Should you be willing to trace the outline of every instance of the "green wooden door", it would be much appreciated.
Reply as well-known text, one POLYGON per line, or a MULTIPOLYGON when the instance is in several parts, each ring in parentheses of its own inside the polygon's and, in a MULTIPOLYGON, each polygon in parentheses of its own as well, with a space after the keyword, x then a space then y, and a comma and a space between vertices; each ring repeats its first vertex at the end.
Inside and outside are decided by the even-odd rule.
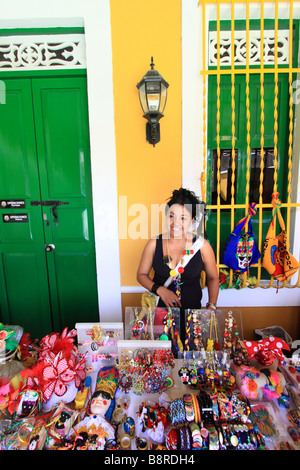
POLYGON ((10 324, 19 324, 35 335, 39 332, 46 333, 52 329, 52 323, 47 268, 44 245, 44 237, 41 208, 32 208, 29 201, 40 198, 39 174, 35 138, 35 131, 30 80, 17 80, 5 80, 6 94, 6 104, 0 105, 0 198, 1 202, 0 219, 0 300, 1 321, 10 324))
MULTIPOLYGON (((246 108, 246 81, 244 75, 236 75, 235 80, 235 167, 234 204, 245 204, 247 163, 247 131, 246 108)), ((221 205, 231 204, 232 147, 231 75, 225 75, 221 77, 220 94, 220 141, 222 190, 220 200, 221 205)), ((261 143, 261 116, 260 75, 250 75, 250 187, 249 202, 259 202, 260 151, 261 143)), ((274 76, 266 73, 264 81, 264 138, 265 162, 263 188, 263 203, 270 203, 274 180, 274 76)), ((278 176, 277 185, 280 199, 285 201, 287 188, 287 161, 288 139, 288 97, 289 99, 287 74, 280 74, 278 81, 278 176)), ((207 204, 217 204, 217 135, 216 131, 217 115, 217 86, 216 77, 211 76, 209 80, 208 99, 208 166, 207 189, 207 204)), ((231 216, 230 209, 221 209, 220 259, 222 263, 223 250, 231 231, 231 216)), ((210 209, 207 215, 207 235, 215 250, 216 248, 217 218, 216 210, 210 209)), ((263 228, 262 239, 264 240, 271 218, 271 209, 263 209, 263 228)), ((245 214, 245 209, 235 209, 235 225, 245 214)), ((258 235, 258 215, 251 220, 257 237, 258 235)))
MULTIPOLYGON (((70 77, 66 79, 57 78, 5 79, 7 92, 6 105, 0 107, 1 119, 6 125, 0 129, 0 154, 1 188, 0 199, 7 201, 14 199, 25 200, 25 209, 11 209, 9 214, 22 213, 28 214, 28 222, 18 223, 7 223, 1 218, 0 268, 1 282, 1 293, 0 304, 2 321, 21 325, 34 336, 40 337, 52 331, 60 331, 66 326, 72 329, 77 321, 97 321, 99 317, 97 295, 93 219, 86 81, 86 77, 70 77), (10 98, 10 89, 20 88, 19 100, 10 98), (36 255, 35 263, 30 260, 26 262, 29 246, 36 255), (23 232, 27 233, 28 240, 22 241, 23 232), (13 150, 18 142, 19 153, 13 150)), ((2 216, 9 211, 1 208, 2 216)))

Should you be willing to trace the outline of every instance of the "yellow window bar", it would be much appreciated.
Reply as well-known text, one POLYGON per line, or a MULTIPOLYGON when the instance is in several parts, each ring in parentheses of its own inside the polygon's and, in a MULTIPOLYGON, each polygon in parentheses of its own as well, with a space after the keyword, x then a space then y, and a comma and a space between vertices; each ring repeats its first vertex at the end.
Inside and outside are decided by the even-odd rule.
MULTIPOLYGON (((206 82, 207 78, 206 67, 206 47, 203 50, 203 170, 201 176, 201 186, 202 198, 205 203, 206 201, 206 160, 207 156, 206 151, 206 82)), ((203 35, 202 43, 205 44, 206 42, 206 17, 205 15, 206 11, 204 7, 202 10, 202 37, 203 35)))
MULTIPOLYGON (((247 155, 246 166, 246 184, 245 207, 245 217, 248 213, 249 202, 250 180, 250 156, 251 152, 250 145, 250 106, 249 89, 250 71, 249 67, 250 59, 250 42, 249 38, 250 34, 250 25, 249 4, 249 0, 247 0, 246 3, 246 129, 247 133, 246 136, 247 146, 246 151, 247 155)), ((243 288, 246 286, 247 276, 246 271, 243 276, 243 282, 241 287, 243 288)), ((246 225, 245 230, 249 229, 246 225)))
POLYGON ((278 141, 278 55, 277 57, 278 51, 278 0, 275 0, 275 45, 274 62, 275 66, 274 77, 274 84, 275 82, 274 89, 274 182, 273 193, 275 194, 277 191, 277 182, 278 174, 277 176, 278 154, 278 149, 277 145, 278 141))
MULTIPOLYGON (((235 158, 235 72, 234 55, 232 52, 231 57, 231 96, 232 116, 231 121, 232 119, 232 167, 231 190, 231 232, 234 228, 234 206, 235 186, 234 188, 235 182, 235 169, 236 165, 235 158)), ((235 29, 234 20, 235 17, 234 12, 234 0, 231 0, 231 44, 234 49, 234 33, 235 29)), ((232 286, 233 275, 233 271, 231 268, 229 274, 229 278, 228 289, 232 286)))
POLYGON ((220 149, 220 72, 220 11, 220 2, 221 1, 217 0, 217 118, 216 130, 217 154, 217 242, 216 251, 217 249, 216 257, 217 265, 220 266, 220 214, 221 216, 220 207, 220 154, 221 156, 220 149))
MULTIPOLYGON (((206 90, 207 76, 212 75, 217 75, 217 121, 216 125, 217 139, 217 205, 207 205, 207 209, 217 209, 217 248, 216 257, 218 269, 227 266, 220 264, 220 218, 221 214, 220 195, 220 160, 221 156, 220 145, 220 112, 221 102, 220 98, 221 90, 220 84, 221 76, 231 74, 232 142, 231 205, 222 205, 222 209, 231 209, 231 230, 234 230, 234 211, 238 208, 244 208, 247 216, 249 203, 251 154, 250 141, 250 123, 249 84, 250 74, 260 74, 261 135, 260 140, 260 152, 261 156, 260 167, 259 200, 257 207, 259 214, 259 228, 258 247, 262 253, 262 231, 263 209, 272 207, 272 204, 263 204, 264 154, 264 77, 266 73, 274 73, 274 181, 273 192, 277 193, 278 139, 278 10, 280 0, 261 0, 261 53, 260 68, 250 68, 250 42, 249 38, 250 30, 250 22, 249 5, 256 0, 231 0, 231 72, 226 69, 221 69, 220 62, 220 11, 222 2, 228 4, 228 0, 199 0, 198 5, 202 5, 203 58, 203 69, 201 73, 203 78, 203 170, 201 177, 202 200, 206 201, 206 174, 207 160, 206 137, 206 90), (246 114, 247 138, 246 187, 245 204, 234 204, 235 188, 235 74, 246 74, 246 114), (241 3, 246 5, 246 68, 236 70, 234 60, 234 6, 241 3), (206 4, 213 4, 217 6, 217 70, 206 70, 206 14, 205 10, 206 4), (274 32, 275 36, 274 67, 264 68, 264 3, 275 3, 275 23, 274 32)), ((290 0, 289 35, 289 67, 280 68, 280 73, 289 73, 289 127, 288 150, 288 176, 287 203, 282 203, 282 207, 287 207, 287 234, 289 237, 290 217, 291 207, 300 207, 300 203, 291 203, 292 152, 293 148, 293 75, 300 72, 300 68, 293 66, 293 0, 290 0)), ((255 265, 258 269, 256 283, 253 287, 261 287, 268 288, 273 286, 274 280, 272 276, 269 285, 261 285, 261 260, 255 265)), ((296 284, 286 286, 286 282, 276 288, 288 287, 292 288, 300 286, 300 267, 298 273, 298 280, 296 284)), ((233 272, 231 268, 228 289, 232 284, 233 272)), ((246 287, 247 276, 245 272, 242 287, 246 287)))
MULTIPOLYGON (((286 229, 287 231, 287 235, 289 238, 290 222, 290 214, 292 205, 291 202, 291 187, 292 165, 292 160, 293 138, 293 89, 292 85, 293 79, 293 72, 290 70, 288 71, 289 75, 289 135, 288 158, 288 177, 287 200, 287 225, 286 229)), ((293 37, 293 0, 291 0, 290 3, 289 31, 289 38, 293 37)), ((293 58, 293 51, 292 47, 293 41, 289 40, 289 64, 292 64, 293 58)), ((289 288, 300 287, 300 268, 298 271, 298 280, 296 284, 286 286, 289 288)))
MULTIPOLYGON (((262 250, 262 229, 263 211, 262 207, 263 197, 263 189, 264 167, 264 121, 265 117, 264 112, 264 53, 264 41, 261 41, 261 45, 260 54, 261 58, 260 63, 261 67, 260 76, 260 97, 261 119, 261 128, 260 145, 261 143, 260 154, 261 157, 260 162, 260 172, 259 195, 259 207, 258 211, 259 221, 259 227, 258 246, 260 253, 262 250)), ((262 0, 261 3, 261 19, 260 23, 261 29, 261 38, 265 37, 264 36, 264 1, 262 0)), ((254 287, 258 287, 260 283, 261 277, 261 259, 259 259, 258 262, 257 281, 254 287)))
MULTIPOLYGON (((275 20, 274 37, 275 35, 274 42, 275 42, 274 47, 275 48, 274 55, 274 66, 275 64, 274 71, 274 178, 273 193, 276 194, 277 192, 277 185, 278 175, 277 171, 278 163, 278 145, 277 147, 278 141, 278 54, 278 0, 275 0, 275 20)), ((274 280, 273 275, 268 287, 272 287, 274 280)), ((285 285, 286 283, 282 284, 285 285)))

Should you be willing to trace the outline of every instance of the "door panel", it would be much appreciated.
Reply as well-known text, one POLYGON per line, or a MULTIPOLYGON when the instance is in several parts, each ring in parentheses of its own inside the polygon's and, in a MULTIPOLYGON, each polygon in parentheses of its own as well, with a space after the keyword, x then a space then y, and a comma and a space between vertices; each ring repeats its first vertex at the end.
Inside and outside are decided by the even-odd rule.
POLYGON ((45 265, 45 253, 43 248, 35 252, 27 246, 18 245, 9 248, 5 247, 2 256, 3 268, 5 275, 5 279, 9 317, 9 323, 19 325, 23 327, 25 331, 29 331, 33 338, 47 334, 52 331, 52 325, 47 276, 45 265))
POLYGON ((52 253, 54 260, 57 285, 57 307, 60 313, 60 320, 63 325, 69 324, 73 321, 82 321, 86 318, 92 318, 91 313, 95 311, 95 301, 92 294, 93 294, 90 283, 94 275, 93 269, 90 268, 94 266, 94 260, 93 253, 89 250, 83 249, 80 253, 80 247, 76 250, 71 251, 67 247, 60 246, 58 251, 52 253))
POLYGON ((58 209, 59 213, 59 222, 57 227, 55 227, 55 236, 54 240, 56 244, 59 243, 68 243, 89 242, 91 238, 91 234, 89 229, 89 225, 88 221, 91 216, 89 218, 88 213, 88 209, 85 207, 81 208, 79 205, 76 207, 71 205, 71 207, 64 206, 58 209))
POLYGON ((99 321, 96 278, 91 178, 86 78, 75 77, 67 80, 57 79, 33 79, 33 96, 35 108, 35 121, 41 185, 42 200, 58 200, 67 204, 56 207, 57 220, 55 222, 51 207, 44 207, 43 212, 47 219, 44 224, 46 245, 54 244, 55 250, 47 254, 50 292, 52 300, 53 318, 56 325, 61 328, 67 325, 74 327, 76 322, 85 321, 99 321))
POLYGON ((38 172, 36 158, 35 139, 31 97, 31 88, 29 80, 6 80, 6 104, 0 106, 1 129, 0 130, 1 143, 0 174, 0 193, 8 198, 27 198, 39 196, 38 172))
POLYGON ((33 79, 33 91, 38 140, 38 150, 40 163, 42 187, 42 195, 44 199, 62 197, 75 198, 77 197, 91 197, 89 157, 89 140, 87 106, 86 98, 83 93, 86 89, 86 80, 79 78, 71 78, 67 80, 55 79, 33 79))

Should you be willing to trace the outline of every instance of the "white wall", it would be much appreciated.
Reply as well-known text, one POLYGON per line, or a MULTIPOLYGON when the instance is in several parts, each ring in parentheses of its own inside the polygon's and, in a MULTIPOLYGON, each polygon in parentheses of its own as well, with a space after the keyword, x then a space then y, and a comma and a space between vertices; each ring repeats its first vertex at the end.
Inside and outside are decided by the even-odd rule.
MULTIPOLYGON (((182 118, 183 126, 182 142, 183 164, 183 185, 193 190, 201 197, 200 177, 203 167, 203 86, 201 73, 203 60, 202 43, 202 7, 198 7, 198 0, 182 0, 182 56, 183 60, 182 75, 182 104, 183 114, 182 118)), ((265 306, 300 306, 300 288, 291 289, 287 288, 279 289, 277 294, 274 287, 267 289, 258 288, 254 289, 245 288, 241 290, 231 289, 220 291, 218 302, 219 307, 265 306)), ((300 209, 297 209, 297 215, 291 227, 290 241, 293 246, 293 254, 300 260, 300 246, 299 242, 300 224, 300 209)), ((293 194, 296 194, 296 200, 300 203, 300 182, 299 165, 295 164, 293 175, 293 194)), ((299 162, 299 142, 300 136, 297 130, 299 119, 299 109, 297 109, 296 116, 295 142, 293 159, 299 162)), ((208 28, 208 20, 217 20, 217 13, 216 6, 206 5, 206 39, 208 28)), ((289 18, 289 2, 281 2, 279 6, 279 18, 289 18)), ((250 3, 250 18, 260 18, 260 3, 250 3)), ((235 6, 235 18, 245 19, 245 6, 243 4, 235 6)), ((222 19, 231 19, 231 5, 222 4, 222 19)), ((269 3, 265 5, 265 16, 274 17, 274 5, 269 3)), ((294 18, 300 18, 300 2, 294 2, 294 18)), ((207 288, 204 292, 203 306, 207 300, 207 288)), ((297 273, 292 280, 294 285, 297 280, 297 273)))
POLYGON ((100 321, 120 321, 122 317, 121 305, 117 202, 116 161, 114 125, 114 117, 112 71, 112 58, 110 28, 110 0, 53 0, 49 2, 34 0, 2 2, 1 11, 0 28, 33 27, 85 26, 90 132, 94 214, 95 224, 96 260, 97 264, 100 321))

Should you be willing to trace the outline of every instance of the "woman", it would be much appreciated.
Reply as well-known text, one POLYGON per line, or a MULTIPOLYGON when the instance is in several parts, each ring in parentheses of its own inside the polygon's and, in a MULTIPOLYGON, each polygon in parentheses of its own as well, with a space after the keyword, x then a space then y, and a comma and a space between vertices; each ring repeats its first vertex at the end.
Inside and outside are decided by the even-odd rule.
POLYGON ((184 323, 184 309, 201 309, 202 291, 200 281, 201 272, 205 270, 209 301, 206 307, 215 311, 219 290, 219 280, 214 253, 208 241, 192 233, 190 229, 198 214, 200 202, 193 192, 186 189, 181 188, 174 191, 166 206, 166 220, 167 232, 149 240, 146 245, 141 258, 137 273, 137 280, 144 287, 159 297, 158 307, 164 307, 181 308, 181 324, 184 323), (150 270, 154 268, 154 278, 150 279, 150 270))

